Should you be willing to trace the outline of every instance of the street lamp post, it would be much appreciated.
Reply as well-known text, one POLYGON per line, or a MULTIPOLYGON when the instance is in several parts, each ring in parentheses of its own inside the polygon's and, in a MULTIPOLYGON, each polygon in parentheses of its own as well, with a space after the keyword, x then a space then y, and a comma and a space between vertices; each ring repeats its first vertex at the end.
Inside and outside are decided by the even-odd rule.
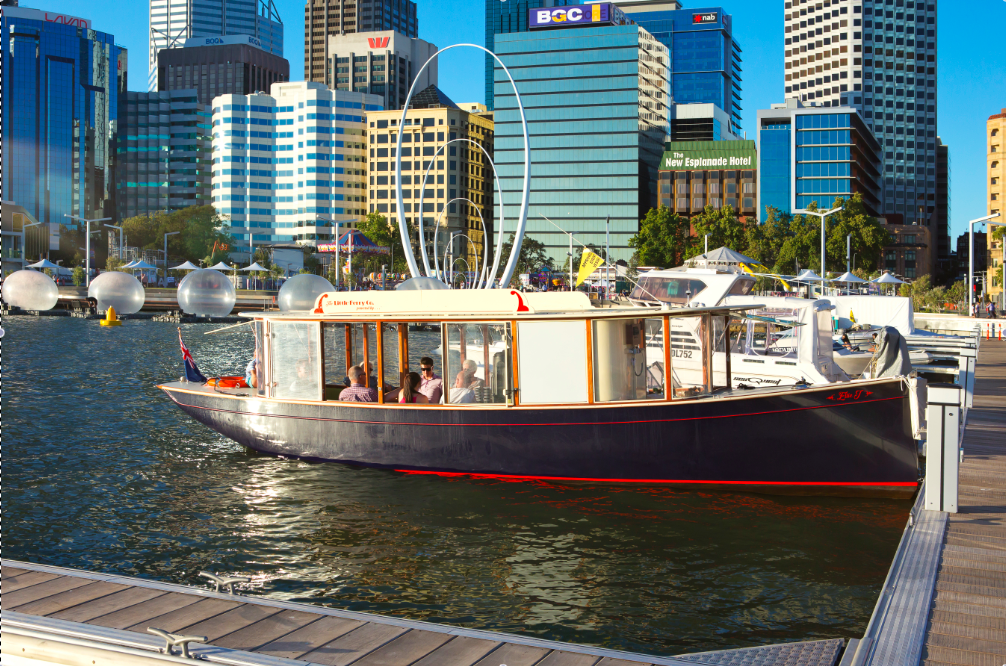
POLYGON ((708 269, 708 239, 710 235, 708 233, 704 235, 704 253, 705 265, 708 269))
POLYGON ((1000 216, 1000 213, 995 213, 990 215, 970 221, 969 224, 969 260, 968 283, 968 302, 969 304, 968 315, 971 316, 974 310, 974 225, 978 223, 994 219, 1000 216))
POLYGON ((164 234, 164 286, 167 287, 168 254, 167 249, 167 240, 168 236, 180 234, 182 232, 169 232, 164 234))
POLYGON ((847 272, 851 272, 851 234, 847 234, 847 272))
POLYGON ((90 282, 90 227, 92 222, 97 223, 110 221, 114 218, 109 217, 97 219, 86 219, 79 217, 65 214, 65 217, 86 223, 86 232, 85 237, 86 241, 85 245, 86 275, 85 280, 88 287, 90 282))
POLYGON ((119 232, 119 248, 118 257, 120 261, 122 260, 123 248, 123 230, 121 226, 118 226, 105 224, 104 226, 107 228, 117 229, 119 232))
MULTIPOLYGON (((796 214, 813 215, 820 217, 821 221, 821 260, 820 269, 822 278, 826 278, 826 270, 825 266, 826 256, 826 217, 842 210, 844 206, 821 212, 819 212, 802 209, 794 211, 796 214)), ((823 293, 823 281, 822 283, 822 295, 823 293)))

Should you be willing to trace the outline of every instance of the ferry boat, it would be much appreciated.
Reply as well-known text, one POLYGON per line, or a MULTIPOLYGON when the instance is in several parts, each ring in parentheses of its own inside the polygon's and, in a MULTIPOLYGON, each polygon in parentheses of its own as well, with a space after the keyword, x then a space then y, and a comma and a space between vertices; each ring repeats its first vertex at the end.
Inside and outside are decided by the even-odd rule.
MULTIPOLYGON (((906 497, 917 489, 919 462, 911 421, 911 390, 901 378, 737 389, 732 377, 730 345, 749 312, 765 309, 758 303, 671 308, 667 305, 594 308, 582 293, 526 293, 503 289, 331 293, 320 295, 312 312, 246 313, 255 332, 260 375, 256 388, 227 389, 182 381, 159 386, 186 414, 254 451, 315 461, 328 461, 413 473, 574 482, 657 484, 776 493, 906 497), (399 388, 424 357, 433 358, 444 393, 438 404, 399 404, 399 388), (341 401, 350 366, 367 367, 364 383, 376 390, 376 402, 341 401), (722 369, 713 362, 716 352, 724 357, 722 369)), ((831 347, 830 333, 818 341, 831 347)))

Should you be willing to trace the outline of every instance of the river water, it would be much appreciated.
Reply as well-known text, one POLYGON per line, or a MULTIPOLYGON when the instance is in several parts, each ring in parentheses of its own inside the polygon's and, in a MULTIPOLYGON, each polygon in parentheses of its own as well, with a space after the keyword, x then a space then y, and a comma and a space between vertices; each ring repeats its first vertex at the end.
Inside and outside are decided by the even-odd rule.
MULTIPOLYGON (((2 351, 3 555, 8 558, 198 585, 200 570, 235 571, 253 577, 248 594, 663 655, 799 640, 862 636, 910 509, 908 501, 781 497, 594 485, 575 486, 423 476, 281 459, 252 453, 184 416, 154 385, 178 378, 182 369, 175 325, 128 320, 120 329, 99 328, 98 322, 67 318, 6 317, 2 351)), ((202 335, 214 325, 182 325, 182 333, 205 375, 240 374, 253 348, 249 333, 202 335)))

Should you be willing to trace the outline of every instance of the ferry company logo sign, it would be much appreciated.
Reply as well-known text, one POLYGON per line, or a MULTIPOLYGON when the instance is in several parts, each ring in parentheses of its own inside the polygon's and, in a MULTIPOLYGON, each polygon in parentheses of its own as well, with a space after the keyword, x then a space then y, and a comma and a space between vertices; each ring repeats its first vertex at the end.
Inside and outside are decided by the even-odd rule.
POLYGON ((534 9, 529 11, 529 28, 533 29, 548 27, 564 27, 576 25, 609 23, 611 14, 609 3, 598 3, 593 5, 556 7, 547 9, 534 9))
POLYGON ((377 310, 376 304, 370 298, 357 298, 326 293, 321 295, 318 299, 314 313, 319 314, 347 313, 352 312, 372 312, 377 310))
POLYGON ((753 146, 753 142, 741 141, 723 141, 724 146, 709 150, 668 150, 663 155, 659 167, 661 171, 681 171, 719 169, 754 169, 757 165, 756 152, 753 146), (729 144, 742 144, 735 148, 729 144))

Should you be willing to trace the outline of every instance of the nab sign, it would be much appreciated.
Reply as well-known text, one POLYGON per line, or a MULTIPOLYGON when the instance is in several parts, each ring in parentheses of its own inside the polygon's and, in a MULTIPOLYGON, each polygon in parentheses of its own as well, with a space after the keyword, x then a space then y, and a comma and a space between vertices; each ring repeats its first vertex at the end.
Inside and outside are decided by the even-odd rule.
POLYGON ((697 13, 693 14, 693 24, 715 24, 719 22, 718 12, 709 12, 707 13, 697 13))
POLYGON ((607 3, 599 3, 590 5, 557 7, 545 9, 529 9, 529 29, 546 28, 555 28, 596 24, 607 24, 611 22, 611 5, 607 3))

